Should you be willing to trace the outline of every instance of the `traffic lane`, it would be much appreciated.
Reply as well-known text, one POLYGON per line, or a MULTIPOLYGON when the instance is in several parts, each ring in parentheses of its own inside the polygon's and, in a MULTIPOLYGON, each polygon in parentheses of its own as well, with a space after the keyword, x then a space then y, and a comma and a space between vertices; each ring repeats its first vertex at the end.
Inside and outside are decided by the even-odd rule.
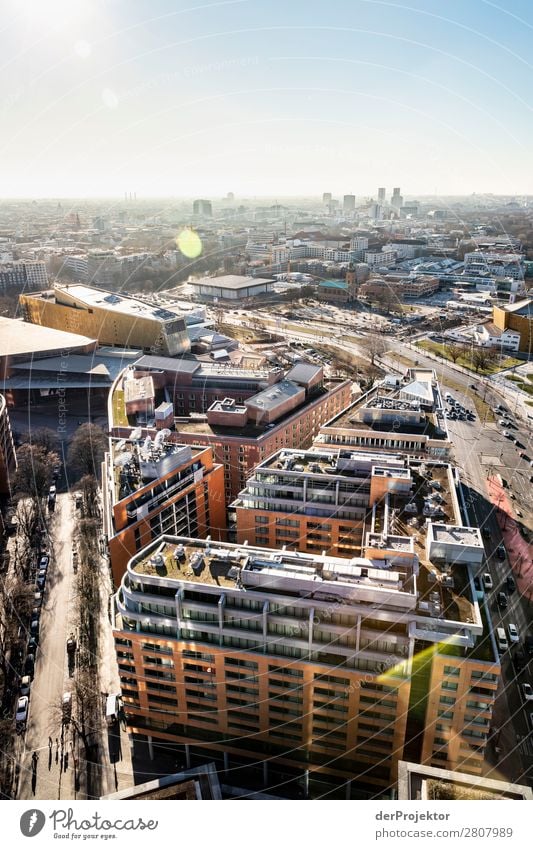
POLYGON ((32 685, 30 701, 30 712, 26 735, 22 775, 19 791, 19 798, 56 798, 61 781, 61 769, 56 757, 57 749, 55 741, 61 737, 61 721, 58 709, 68 674, 66 666, 66 642, 71 594, 72 575, 70 565, 70 549, 67 544, 66 536, 72 536, 73 522, 71 515, 71 500, 69 495, 59 495, 54 516, 52 533, 54 539, 53 552, 48 570, 44 601, 41 615, 40 642, 36 665, 36 674, 32 685), (53 739, 54 755, 46 771, 44 760, 48 757, 39 760, 37 788, 32 787, 34 782, 31 756, 34 751, 48 753, 49 738, 53 739))

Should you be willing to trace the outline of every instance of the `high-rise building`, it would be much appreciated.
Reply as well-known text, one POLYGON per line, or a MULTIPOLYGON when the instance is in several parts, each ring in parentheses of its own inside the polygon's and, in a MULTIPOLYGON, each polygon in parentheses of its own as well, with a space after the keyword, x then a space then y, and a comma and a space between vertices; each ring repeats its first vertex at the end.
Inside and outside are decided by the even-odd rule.
POLYGON ((402 207, 403 203, 403 198, 400 193, 400 187, 394 187, 393 190, 393 194, 390 201, 391 205, 398 210, 402 207))
POLYGON ((100 285, 104 287, 113 288, 120 282, 121 272, 121 265, 119 257, 111 250, 93 250, 88 253, 88 265, 87 276, 90 283, 100 285))
POLYGON ((190 349, 190 342, 183 317, 177 313, 131 298, 81 284, 73 284, 62 286, 55 285, 53 290, 20 296, 20 301, 26 320, 39 325, 85 335, 97 339, 101 345, 111 345, 140 348, 173 356, 186 352, 190 349))
POLYGON ((355 195, 344 195, 343 200, 343 210, 345 213, 349 212, 353 212, 355 209, 355 195))
POLYGON ((193 202, 193 214, 199 216, 212 217, 212 204, 210 200, 202 199, 198 199, 193 202))
POLYGON ((6 401, 3 395, 0 395, 0 493, 5 495, 10 493, 12 480, 15 473, 17 465, 15 449, 11 428, 6 401))
POLYGON ((331 202, 332 198, 332 193, 330 192, 325 192, 322 197, 322 201, 324 204, 328 204, 331 202))
POLYGON ((381 207, 385 204, 386 198, 386 189, 385 187, 381 187, 379 188, 378 189, 378 203, 381 207))
POLYGON ((160 537, 130 560, 116 597, 115 643, 128 730, 171 747, 187 760, 215 761, 218 770, 235 770, 256 786, 280 785, 290 795, 296 783, 307 796, 359 797, 393 788, 401 758, 480 775, 500 666, 485 607, 474 589, 473 572, 483 560, 483 543, 478 528, 428 523, 407 524, 403 537, 392 531, 397 520, 393 491, 388 508, 381 509, 365 557, 343 558, 169 536, 160 537))
POLYGON ((29 289, 36 289, 45 288, 48 284, 48 280, 45 263, 41 261, 22 261, 18 262, 9 262, 0 264, 0 290, 6 290, 13 286, 22 287, 29 289))
MULTIPOLYGON (((297 448, 309 447, 321 425, 349 404, 351 384, 346 380, 324 380, 322 367, 302 362, 284 374, 280 368, 240 368, 236 366, 202 362, 194 359, 157 357, 147 355, 138 360, 132 372, 133 377, 152 376, 157 391, 169 393, 176 416, 172 439, 180 443, 212 446, 216 462, 224 465, 224 486, 226 505, 235 498, 246 483, 246 477, 256 464, 282 446, 297 448)), ((129 416, 125 410, 123 380, 114 387, 109 407, 110 429, 113 435, 124 438, 139 424, 134 414, 129 416)))
POLYGON ((103 465, 104 531, 108 542, 114 582, 118 585, 130 558, 163 533, 205 537, 210 535, 215 539, 224 538, 226 525, 223 466, 214 463, 211 448, 179 445, 165 441, 170 431, 161 430, 153 439, 110 440, 110 448, 103 465))

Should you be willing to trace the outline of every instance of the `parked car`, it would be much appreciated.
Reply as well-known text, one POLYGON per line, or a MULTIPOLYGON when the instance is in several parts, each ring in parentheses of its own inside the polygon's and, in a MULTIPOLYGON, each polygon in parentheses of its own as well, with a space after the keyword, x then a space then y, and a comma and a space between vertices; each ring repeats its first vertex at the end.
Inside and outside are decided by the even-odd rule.
POLYGON ((30 627, 30 635, 37 638, 39 633, 39 618, 35 617, 31 620, 30 627))
POLYGON ((24 668, 24 673, 32 678, 33 678, 34 674, 35 660, 35 656, 33 653, 29 653, 26 658, 24 668))
POLYGON ((44 555, 40 557, 39 564, 38 566, 39 570, 47 570, 47 569, 49 565, 49 559, 50 561, 49 555, 44 555))
POLYGON ((533 690, 532 685, 526 682, 522 684, 521 683, 520 687, 523 697, 525 701, 533 701, 533 690))
POLYGON ((43 596, 41 592, 40 591, 36 591, 35 593, 34 591, 34 609, 39 609, 42 605, 43 600, 43 596))
POLYGON ((519 643, 520 639, 518 629, 514 623, 508 623, 508 631, 509 639, 510 643, 515 643, 513 644, 519 643))
POLYGON ((36 655, 38 646, 38 637, 35 636, 31 636, 28 642, 27 647, 27 651, 29 654, 36 655))
POLYGON ((28 675, 26 675, 21 678, 20 683, 20 689, 19 691, 21 696, 28 696, 29 698, 30 693, 31 681, 31 677, 28 675))
POLYGON ((503 432, 503 436, 509 439, 514 439, 512 434, 508 430, 504 430, 503 432))
POLYGON ((483 574, 482 579, 483 585, 486 590, 489 590, 493 588, 494 584, 491 576, 490 573, 486 572, 484 573, 483 574))
POLYGON ((497 596, 497 602, 498 606, 502 609, 506 608, 508 604, 508 600, 507 595, 503 592, 499 592, 497 596))
POLYGON ((490 539, 491 537, 491 532, 489 528, 487 527, 483 527, 482 530, 482 534, 485 538, 490 539))
POLYGON ((496 550, 496 555, 498 559, 503 560, 504 560, 506 556, 506 552, 505 548, 503 544, 499 544, 496 550))
POLYGON ((521 671, 526 665, 527 659, 525 654, 522 649, 518 648, 515 652, 513 658, 513 662, 517 672, 521 671))
POLYGON ((67 724, 70 720, 72 711, 72 694, 69 692, 65 692, 62 697, 62 714, 63 722, 67 724))
POLYGON ((516 585, 513 576, 509 574, 506 578, 506 582, 507 590, 510 592, 514 592, 516 588, 516 585))
POLYGON ((27 721, 29 699, 28 696, 22 696, 18 698, 17 704, 15 718, 17 724, 23 724, 27 721))

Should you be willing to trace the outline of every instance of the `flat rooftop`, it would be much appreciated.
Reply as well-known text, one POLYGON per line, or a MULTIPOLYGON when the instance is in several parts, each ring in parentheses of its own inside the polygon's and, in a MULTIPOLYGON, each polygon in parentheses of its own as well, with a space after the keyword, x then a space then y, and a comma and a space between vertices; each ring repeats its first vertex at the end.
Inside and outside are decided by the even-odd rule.
POLYGON ((400 393, 404 387, 392 388, 381 385, 374 388, 353 402, 321 427, 321 432, 330 428, 344 428, 349 430, 387 433, 391 432, 404 435, 424 436, 430 439, 448 440, 444 417, 440 426, 436 410, 436 398, 432 410, 424 409, 418 401, 400 397, 400 393), (378 417, 374 420, 362 421, 366 410, 381 410, 385 413, 390 410, 390 421, 386 416, 383 420, 378 417), (405 413, 405 418, 402 422, 402 413, 405 413))
POLYGON ((195 433, 214 436, 220 435, 240 437, 249 437, 256 438, 288 421, 291 417, 299 414, 312 403, 321 398, 338 384, 326 384, 321 388, 317 389, 311 397, 304 399, 302 403, 293 408, 270 424, 256 424, 251 421, 242 426, 210 425, 207 420, 190 418, 185 421, 180 420, 176 421, 176 432, 195 433))
POLYGON ((441 524, 437 524, 433 523, 432 527, 433 539, 436 541, 451 544, 474 546, 480 545, 480 537, 478 529, 462 526, 449 526, 441 524))
MULTIPOLYGON (((135 576, 160 579, 168 587, 168 581, 235 591, 286 595, 324 603, 376 605, 384 613, 413 617, 422 639, 447 643, 446 631, 451 639, 449 653, 476 650, 464 641, 467 633, 482 635, 482 623, 471 593, 471 579, 468 567, 441 570, 433 564, 422 564, 418 576, 409 565, 391 564, 390 560, 362 557, 343 558, 324 554, 313 554, 286 550, 169 536, 165 535, 131 559, 128 565, 130 580, 135 576)), ((490 651, 484 649, 487 659, 491 659, 490 651)), ((150 594, 150 581, 144 590, 150 594)), ((489 642, 485 633, 481 642, 489 642)))
POLYGON ((146 319, 165 321, 182 318, 179 313, 160 307, 117 293, 110 292, 81 284, 72 284, 68 286, 57 286, 52 290, 58 302, 61 302, 61 294, 72 297, 85 306, 93 308, 95 307, 119 313, 146 319))
POLYGON ((190 285, 194 287, 206 287, 219 288, 231 290, 238 290, 266 284, 272 284, 276 281, 270 278, 265 278, 234 275, 224 275, 216 277, 206 277, 195 281, 191 281, 190 285))
MULTIPOLYGON (((165 431, 159 431, 163 436, 155 439, 110 439, 110 458, 114 484, 113 503, 116 503, 141 489, 150 485, 157 478, 168 473, 182 465, 189 465, 194 461, 194 456, 206 448, 165 442, 165 431)), ((193 474, 189 468, 184 475, 183 484, 193 481, 193 474)))
POLYGON ((347 559, 289 551, 284 551, 201 540, 163 537, 161 542, 149 550, 145 557, 132 559, 132 572, 139 574, 235 589, 240 586, 259 586, 262 582, 257 580, 257 576, 262 576, 265 589, 273 588, 276 577, 299 583, 301 592, 308 593, 303 584, 312 583, 317 591, 338 590, 341 585, 362 586, 412 593, 411 589, 403 587, 406 575, 394 570, 381 569, 371 561, 364 558, 347 559))

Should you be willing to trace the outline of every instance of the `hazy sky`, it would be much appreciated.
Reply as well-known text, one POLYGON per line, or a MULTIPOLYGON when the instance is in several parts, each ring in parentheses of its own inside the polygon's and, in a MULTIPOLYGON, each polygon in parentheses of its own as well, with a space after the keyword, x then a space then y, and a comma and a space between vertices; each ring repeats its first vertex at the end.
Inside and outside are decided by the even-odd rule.
POLYGON ((334 0, 234 0, 206 3, 190 0, 3 0, 0 24, 0 197, 112 196, 135 190, 138 196, 175 195, 218 197, 231 190, 237 195, 345 194, 375 195, 378 186, 401 186, 403 194, 533 193, 532 142, 533 4, 528 0, 334 0))

